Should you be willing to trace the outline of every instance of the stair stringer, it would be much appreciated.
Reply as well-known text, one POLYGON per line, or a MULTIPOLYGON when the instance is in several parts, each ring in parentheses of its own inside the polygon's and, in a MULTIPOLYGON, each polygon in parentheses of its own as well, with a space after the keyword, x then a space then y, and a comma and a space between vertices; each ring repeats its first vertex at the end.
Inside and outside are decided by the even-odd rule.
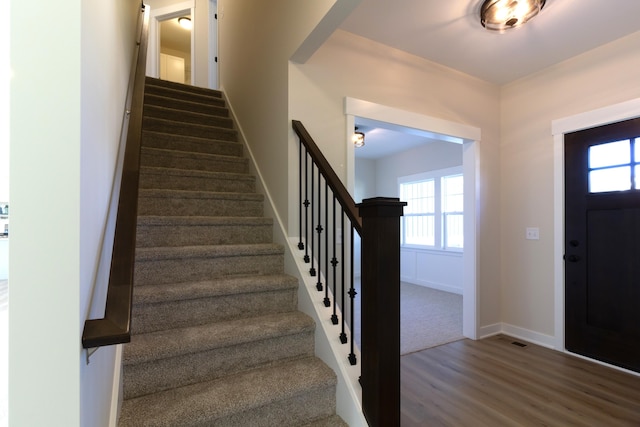
POLYGON ((349 345, 340 343, 338 327, 331 323, 332 308, 325 307, 323 301, 323 295, 316 290, 314 282, 318 279, 309 276, 307 266, 298 254, 297 241, 296 236, 288 236, 285 225, 275 208, 273 200, 252 152, 231 102, 226 96, 225 88, 220 88, 238 134, 238 139, 243 145, 249 160, 249 170, 256 178, 256 193, 261 194, 265 197, 264 204, 264 216, 274 218, 273 229, 273 242, 282 245, 284 249, 285 273, 297 278, 299 283, 298 292, 298 310, 310 316, 316 322, 315 337, 315 355, 333 370, 337 374, 336 395, 336 413, 351 427, 367 427, 368 425, 362 411, 362 393, 359 381, 361 356, 358 348, 353 349, 358 361, 357 365, 351 366, 348 361, 349 345))

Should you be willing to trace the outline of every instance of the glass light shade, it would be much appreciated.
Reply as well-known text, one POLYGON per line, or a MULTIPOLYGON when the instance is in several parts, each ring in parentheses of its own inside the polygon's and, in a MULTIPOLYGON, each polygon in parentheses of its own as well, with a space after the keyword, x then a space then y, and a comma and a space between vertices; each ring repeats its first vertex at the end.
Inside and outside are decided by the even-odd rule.
POLYGON ((179 25, 184 28, 190 30, 192 29, 192 22, 190 18, 186 17, 179 17, 178 20, 179 25))
POLYGON ((352 139, 355 146, 356 147, 360 147, 364 146, 364 134, 365 133, 356 131, 353 136, 352 139))
POLYGON ((502 31, 517 27, 525 23, 537 15, 545 5, 545 0, 485 0, 482 5, 480 11, 481 23, 487 30, 502 31))

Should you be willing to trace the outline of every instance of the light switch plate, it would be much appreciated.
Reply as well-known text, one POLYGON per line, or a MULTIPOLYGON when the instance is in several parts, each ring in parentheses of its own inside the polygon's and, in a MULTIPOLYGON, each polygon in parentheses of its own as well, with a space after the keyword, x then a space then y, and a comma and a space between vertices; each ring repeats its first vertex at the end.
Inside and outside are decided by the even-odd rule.
POLYGON ((529 240, 539 240, 539 228, 535 227, 527 227, 526 230, 526 239, 529 240))

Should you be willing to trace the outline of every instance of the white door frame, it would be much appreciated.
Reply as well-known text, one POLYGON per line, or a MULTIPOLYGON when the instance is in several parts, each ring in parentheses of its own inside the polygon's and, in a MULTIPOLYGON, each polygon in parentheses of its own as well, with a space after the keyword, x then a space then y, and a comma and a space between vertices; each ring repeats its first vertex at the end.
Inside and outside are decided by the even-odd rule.
POLYGON ((478 144, 481 139, 481 129, 474 127, 412 112, 405 111, 375 103, 347 97, 345 101, 346 126, 345 133, 345 138, 347 150, 346 161, 347 188, 352 195, 355 187, 355 158, 354 147, 351 142, 356 116, 420 130, 428 133, 435 139, 457 142, 463 144, 464 204, 465 208, 464 223, 464 244, 463 261, 464 267, 463 282, 463 336, 472 339, 477 339, 479 335, 478 324, 477 269, 477 231, 479 194, 477 184, 479 180, 479 153, 478 144))
POLYGON ((162 21, 178 17, 186 14, 190 15, 193 26, 191 32, 191 81, 194 85, 196 72, 195 63, 195 31, 196 27, 195 20, 195 0, 190 0, 157 9, 151 9, 150 14, 150 19, 148 45, 146 71, 146 75, 152 77, 159 78, 160 39, 159 24, 162 21))
MULTIPOLYGON (((554 263, 555 343, 555 350, 566 351, 564 338, 565 316, 564 306, 565 302, 564 295, 564 232, 564 134, 640 117, 640 98, 639 98, 552 121, 551 125, 554 142, 554 263)), ((616 366, 608 365, 618 369, 616 366)))
POLYGON ((218 63, 216 60, 218 57, 218 22, 216 18, 218 0, 210 0, 209 7, 209 59, 208 57, 209 65, 209 87, 213 89, 218 89, 219 85, 218 68, 218 63))

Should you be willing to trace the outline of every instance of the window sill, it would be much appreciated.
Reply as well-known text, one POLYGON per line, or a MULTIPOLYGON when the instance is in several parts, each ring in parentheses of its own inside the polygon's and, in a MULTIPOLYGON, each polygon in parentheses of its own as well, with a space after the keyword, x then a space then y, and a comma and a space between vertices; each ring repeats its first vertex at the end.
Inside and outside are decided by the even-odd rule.
POLYGON ((440 248, 430 247, 415 245, 401 245, 401 250, 408 250, 418 252, 450 256, 461 257, 463 254, 463 249, 444 249, 440 248))

